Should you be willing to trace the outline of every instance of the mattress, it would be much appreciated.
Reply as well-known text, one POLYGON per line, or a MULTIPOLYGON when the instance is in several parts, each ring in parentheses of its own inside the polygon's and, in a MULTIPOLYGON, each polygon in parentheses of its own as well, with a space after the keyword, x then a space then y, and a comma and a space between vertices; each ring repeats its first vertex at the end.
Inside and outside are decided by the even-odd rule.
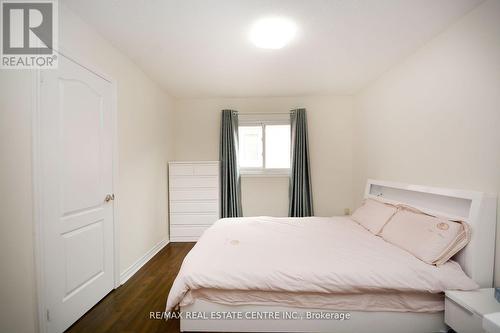
POLYGON ((436 305, 408 305, 409 295, 418 295, 420 302, 428 294, 440 295, 444 290, 470 290, 478 288, 477 284, 465 275, 458 263, 450 261, 438 267, 424 263, 409 253, 373 234, 348 217, 317 218, 286 218, 255 217, 251 218, 220 219, 204 233, 185 259, 169 293, 166 311, 170 311, 180 304, 188 305, 198 297, 205 297, 227 304, 258 302, 309 306, 316 302, 318 307, 344 305, 344 309, 356 310, 383 309, 390 311, 414 311, 439 311, 443 308, 436 305))
POLYGON ((444 293, 435 294, 431 293, 373 293, 351 294, 302 293, 262 291, 225 290, 207 289, 198 289, 187 292, 179 305, 182 307, 193 303, 197 300, 203 300, 214 303, 230 305, 247 305, 288 306, 296 308, 319 309, 341 311, 380 311, 403 312, 438 312, 444 310, 444 293))

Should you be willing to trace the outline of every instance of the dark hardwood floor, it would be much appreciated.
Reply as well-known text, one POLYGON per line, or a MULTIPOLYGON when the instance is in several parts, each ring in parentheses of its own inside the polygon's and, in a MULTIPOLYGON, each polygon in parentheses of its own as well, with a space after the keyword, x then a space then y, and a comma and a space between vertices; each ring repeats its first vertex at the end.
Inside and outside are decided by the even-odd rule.
POLYGON ((194 245, 194 243, 170 243, 155 256, 130 279, 123 285, 109 294, 89 311, 66 331, 71 333, 84 332, 94 333, 103 332, 157 332, 170 333, 179 332, 179 320, 157 320, 149 319, 151 311, 164 312, 168 293, 177 274, 184 258, 194 245))

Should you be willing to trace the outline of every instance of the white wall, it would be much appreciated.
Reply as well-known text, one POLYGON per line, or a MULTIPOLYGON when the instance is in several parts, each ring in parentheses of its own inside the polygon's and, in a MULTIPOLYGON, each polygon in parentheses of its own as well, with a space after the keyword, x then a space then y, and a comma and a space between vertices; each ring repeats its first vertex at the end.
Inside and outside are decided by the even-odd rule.
POLYGON ((1 265, 0 274, 0 332, 33 332, 35 328, 35 293, 33 249, 31 153, 31 102, 30 98, 32 91, 30 83, 31 71, 0 70, 0 224, 0 261, 1 265))
MULTIPOLYGON (((190 99, 176 101, 175 110, 175 160, 218 160, 218 154, 220 123, 220 111, 228 107, 244 113, 257 112, 286 112, 295 107, 306 107, 308 114, 308 118, 315 216, 329 216, 343 213, 344 208, 352 208, 352 201, 352 98, 348 96, 337 96, 333 97, 317 96, 316 97, 238 98, 190 99)), ((288 211, 288 178, 247 178, 243 177, 242 182, 242 191, 243 211, 245 216, 263 215, 286 216, 288 211)))
MULTIPOLYGON (((168 239, 167 210, 167 161, 171 159, 173 151, 172 138, 172 123, 173 101, 134 64, 60 3, 60 45, 78 58, 102 70, 118 81, 118 119, 119 175, 117 187, 117 200, 119 205, 120 239, 120 271, 122 272, 163 239, 168 239)), ((1 157, 0 188, 1 210, 0 252, 2 268, 0 275, 2 283, 0 289, 0 332, 32 332, 36 330, 36 306, 34 277, 31 158, 31 79, 29 71, 0 70, 0 136, 1 157)))
MULTIPOLYGON (((468 14, 405 61, 391 70, 359 94, 356 99, 354 142, 354 166, 355 202, 359 203, 366 178, 372 178, 484 191, 497 193, 500 189, 500 1, 492 0, 486 2, 468 14)), ((497 246, 496 284, 500 286, 500 246, 497 246)))

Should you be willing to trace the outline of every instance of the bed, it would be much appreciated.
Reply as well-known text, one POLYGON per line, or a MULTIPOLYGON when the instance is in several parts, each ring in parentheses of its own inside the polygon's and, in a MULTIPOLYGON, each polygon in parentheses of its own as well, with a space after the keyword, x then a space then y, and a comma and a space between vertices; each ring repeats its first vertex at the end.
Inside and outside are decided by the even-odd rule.
POLYGON ((361 332, 365 331, 396 332, 435 332, 446 331, 443 319, 443 291, 449 289, 467 290, 492 285, 496 205, 496 197, 478 192, 452 190, 368 180, 364 196, 392 203, 410 205, 428 213, 466 221, 472 228, 471 242, 454 259, 439 267, 426 264, 405 251, 372 234, 348 217, 276 218, 269 217, 222 219, 208 229, 186 258, 170 292, 167 304, 167 311, 180 307, 181 313, 190 315, 181 317, 181 331, 296 332, 361 332))

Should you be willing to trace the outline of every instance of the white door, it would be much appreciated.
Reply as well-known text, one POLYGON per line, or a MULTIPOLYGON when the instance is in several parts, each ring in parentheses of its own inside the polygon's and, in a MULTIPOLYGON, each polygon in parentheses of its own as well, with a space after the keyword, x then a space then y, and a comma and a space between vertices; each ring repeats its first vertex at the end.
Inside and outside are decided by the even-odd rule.
POLYGON ((41 77, 39 126, 41 215, 42 239, 43 281, 47 312, 47 332, 62 332, 114 288, 114 261, 112 155, 112 84, 99 76, 59 54, 59 69, 42 71, 41 77))

